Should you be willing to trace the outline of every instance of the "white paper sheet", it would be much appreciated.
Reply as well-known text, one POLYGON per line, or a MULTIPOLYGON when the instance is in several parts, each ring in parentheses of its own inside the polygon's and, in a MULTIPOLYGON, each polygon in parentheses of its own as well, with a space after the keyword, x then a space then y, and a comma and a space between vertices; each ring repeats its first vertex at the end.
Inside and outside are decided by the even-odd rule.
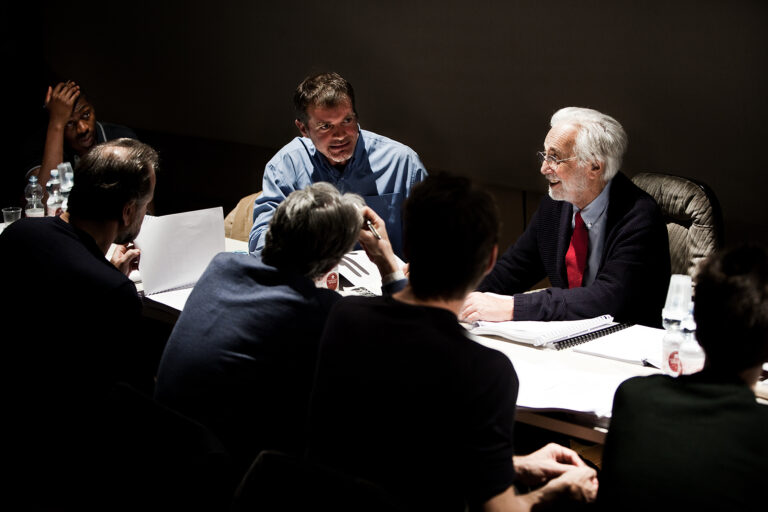
POLYGON ((139 270, 143 284, 144 294, 151 295, 181 288, 191 288, 196 282, 215 255, 225 250, 225 239, 222 207, 212 208, 157 217, 146 215, 140 233, 134 243, 141 251, 139 270))
POLYGON ((590 341, 582 345, 574 347, 575 352, 583 353, 638 364, 650 363, 657 368, 661 368, 662 352, 662 340, 665 330, 639 325, 634 325, 627 328, 605 336, 590 341))
MULTIPOLYGON (((381 282, 381 276, 379 271, 375 264, 371 262, 364 250, 357 250, 346 254, 342 259, 339 265, 339 273, 356 287, 362 287, 367 289, 377 295, 382 295, 381 282)), ((397 261, 400 269, 406 264, 398 258, 397 261)))
POLYGON ((619 385, 626 379, 628 375, 616 374, 599 374, 580 368, 573 368, 564 354, 548 349, 544 350, 522 347, 506 341, 471 335, 470 337, 479 343, 504 353, 512 361, 520 383, 517 402, 518 407, 544 411, 568 411, 591 414, 601 418, 610 418, 614 394, 619 385), (528 353, 526 357, 520 357, 520 348, 530 351, 535 350, 540 354, 528 353))

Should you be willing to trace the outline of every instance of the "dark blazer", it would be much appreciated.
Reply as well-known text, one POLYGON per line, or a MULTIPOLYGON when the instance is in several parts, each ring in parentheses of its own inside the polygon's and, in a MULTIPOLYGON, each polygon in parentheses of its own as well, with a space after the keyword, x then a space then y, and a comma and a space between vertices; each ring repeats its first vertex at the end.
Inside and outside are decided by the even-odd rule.
POLYGON ((568 289, 565 259, 572 231, 571 222, 573 207, 570 203, 545 197, 527 229, 499 260, 492 271, 482 282, 477 290, 514 296, 514 319, 519 320, 572 320, 611 314, 616 321, 636 323, 653 326, 661 326, 661 310, 664 304, 670 277, 670 264, 668 234, 659 208, 654 199, 636 186, 620 172, 613 179, 610 191, 604 250, 594 283, 584 287, 568 289), (552 287, 537 293, 521 294, 544 277, 548 277, 552 287))

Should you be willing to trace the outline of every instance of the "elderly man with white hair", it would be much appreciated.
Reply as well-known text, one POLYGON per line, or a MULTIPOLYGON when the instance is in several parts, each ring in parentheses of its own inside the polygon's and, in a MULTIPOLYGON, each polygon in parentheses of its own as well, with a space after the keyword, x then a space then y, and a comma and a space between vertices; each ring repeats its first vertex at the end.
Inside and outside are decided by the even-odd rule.
POLYGON ((660 210, 654 199, 634 185, 619 169, 627 146, 627 136, 621 125, 613 118, 592 109, 569 107, 556 111, 551 120, 551 128, 544 141, 544 151, 538 153, 541 164, 540 172, 548 182, 549 192, 523 234, 501 257, 491 272, 465 302, 461 315, 463 321, 544 320, 575 320, 609 314, 619 321, 659 326, 670 274, 668 235, 660 210), (523 293, 546 276, 552 286, 535 293, 523 293))

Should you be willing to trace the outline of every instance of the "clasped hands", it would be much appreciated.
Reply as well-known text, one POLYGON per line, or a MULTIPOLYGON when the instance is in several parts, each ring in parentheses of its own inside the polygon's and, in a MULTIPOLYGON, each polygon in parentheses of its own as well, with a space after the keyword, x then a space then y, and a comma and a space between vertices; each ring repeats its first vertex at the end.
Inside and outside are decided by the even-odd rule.
POLYGON ((564 494, 577 501, 590 502, 596 498, 598 487, 597 475, 595 470, 587 466, 575 451, 554 443, 550 443, 542 448, 528 455, 513 457, 517 481, 523 484, 534 487, 544 484, 558 495, 564 494))

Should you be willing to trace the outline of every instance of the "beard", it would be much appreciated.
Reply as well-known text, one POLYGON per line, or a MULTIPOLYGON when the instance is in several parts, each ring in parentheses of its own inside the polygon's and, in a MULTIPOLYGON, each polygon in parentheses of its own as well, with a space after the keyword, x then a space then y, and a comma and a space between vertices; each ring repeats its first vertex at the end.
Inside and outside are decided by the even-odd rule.
POLYGON ((560 185, 556 185, 556 189, 553 189, 552 182, 548 179, 548 194, 551 199, 561 201, 566 201, 575 204, 584 195, 588 188, 588 183, 586 175, 582 175, 573 176, 566 182, 557 177, 557 181, 560 185))
POLYGON ((123 232, 119 232, 116 237, 114 243, 118 245, 125 245, 133 242, 138 235, 141 225, 137 225, 131 224, 123 232))

